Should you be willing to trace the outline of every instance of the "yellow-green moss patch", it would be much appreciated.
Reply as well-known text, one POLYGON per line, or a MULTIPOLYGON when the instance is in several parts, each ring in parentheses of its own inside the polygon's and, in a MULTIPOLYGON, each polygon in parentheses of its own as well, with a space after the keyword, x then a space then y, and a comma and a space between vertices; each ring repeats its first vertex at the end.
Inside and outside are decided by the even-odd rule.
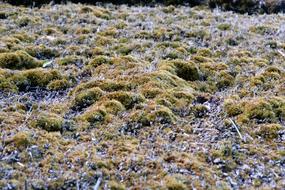
POLYGON ((15 51, 17 52, 9 53, 0 53, 0 67, 4 68, 13 69, 19 69, 17 70, 25 69, 29 69, 39 67, 43 64, 39 61, 34 58, 24 51, 15 51))

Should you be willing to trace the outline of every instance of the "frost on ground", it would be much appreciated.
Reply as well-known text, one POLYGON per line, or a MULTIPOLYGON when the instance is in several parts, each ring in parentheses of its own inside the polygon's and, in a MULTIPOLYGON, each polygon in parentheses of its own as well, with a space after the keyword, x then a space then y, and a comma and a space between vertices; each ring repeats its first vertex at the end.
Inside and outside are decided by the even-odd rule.
POLYGON ((212 11, 205 7, 167 6, 146 7, 118 5, 87 6, 79 4, 49 5, 33 9, 13 6, 1 3, 0 8, 0 150, 0 189, 91 189, 99 187, 105 189, 251 189, 259 188, 280 189, 285 186, 285 41, 285 14, 259 15, 244 15, 216 10, 212 11))

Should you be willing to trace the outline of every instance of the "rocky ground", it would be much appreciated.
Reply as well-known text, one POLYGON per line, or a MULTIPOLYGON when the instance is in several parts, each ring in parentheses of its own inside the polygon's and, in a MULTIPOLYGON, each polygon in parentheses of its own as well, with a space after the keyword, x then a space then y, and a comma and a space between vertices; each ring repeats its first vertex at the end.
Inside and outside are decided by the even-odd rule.
POLYGON ((157 6, 153 7, 104 4, 97 6, 77 4, 57 5, 47 5, 40 8, 24 8, 1 3, 0 10, 0 189, 167 189, 172 190, 191 189, 282 189, 285 185, 285 32, 285 14, 259 15, 252 15, 223 12, 217 9, 211 10, 206 7, 170 6, 157 6))

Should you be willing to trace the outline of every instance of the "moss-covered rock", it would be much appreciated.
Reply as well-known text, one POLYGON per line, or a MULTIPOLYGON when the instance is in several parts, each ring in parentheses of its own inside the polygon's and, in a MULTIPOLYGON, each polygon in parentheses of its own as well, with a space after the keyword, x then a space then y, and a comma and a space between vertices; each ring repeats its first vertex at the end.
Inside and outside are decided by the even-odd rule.
POLYGON ((34 58, 24 51, 15 51, 17 52, 9 53, 0 53, 0 66, 1 68, 16 69, 20 70, 25 69, 29 69, 39 67, 43 64, 39 61, 34 58))

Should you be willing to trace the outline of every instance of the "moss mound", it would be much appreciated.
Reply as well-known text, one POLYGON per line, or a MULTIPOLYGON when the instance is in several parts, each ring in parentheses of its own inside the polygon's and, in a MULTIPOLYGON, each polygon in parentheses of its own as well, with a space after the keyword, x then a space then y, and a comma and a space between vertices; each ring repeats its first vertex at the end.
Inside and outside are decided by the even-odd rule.
POLYGON ((137 104, 141 103, 145 100, 143 96, 139 94, 133 93, 132 92, 118 91, 119 92, 115 92, 109 93, 109 94, 105 96, 105 98, 110 99, 114 99, 122 103, 122 105, 124 105, 126 109, 130 109, 134 107, 137 104))
POLYGON ((24 51, 15 51, 17 52, 9 53, 0 53, 0 66, 1 68, 14 69, 20 70, 25 69, 29 69, 39 67, 42 65, 42 62, 37 60, 24 51))
POLYGON ((94 88, 89 89, 83 92, 82 92, 75 96, 74 102, 73 104, 73 108, 78 109, 80 109, 88 107, 97 101, 102 95, 103 97, 104 92, 99 88, 98 87, 94 87, 94 88))
POLYGON ((171 61, 161 62, 159 66, 161 70, 166 70, 172 73, 172 74, 176 74, 179 77, 187 81, 191 81, 198 80, 199 78, 198 68, 196 67, 195 63, 188 61, 190 62, 186 62, 181 60, 175 60, 171 61))
POLYGON ((86 111, 81 117, 82 120, 84 120, 88 122, 92 125, 94 125, 104 121, 106 119, 107 113, 105 110, 106 109, 96 107, 92 107, 86 111))
POLYGON ((49 132, 54 132, 61 131, 63 126, 63 119, 59 116, 55 114, 49 113, 40 113, 36 120, 33 123, 32 121, 32 125, 38 128, 44 129, 45 130, 49 132))
POLYGON ((39 87, 43 88, 47 86, 50 82, 54 80, 61 79, 62 77, 58 70, 54 70, 36 69, 30 69, 32 70, 28 70, 20 72, 19 73, 14 75, 9 79, 12 83, 16 85, 19 90, 20 91, 24 91, 29 88, 34 87, 39 87))

